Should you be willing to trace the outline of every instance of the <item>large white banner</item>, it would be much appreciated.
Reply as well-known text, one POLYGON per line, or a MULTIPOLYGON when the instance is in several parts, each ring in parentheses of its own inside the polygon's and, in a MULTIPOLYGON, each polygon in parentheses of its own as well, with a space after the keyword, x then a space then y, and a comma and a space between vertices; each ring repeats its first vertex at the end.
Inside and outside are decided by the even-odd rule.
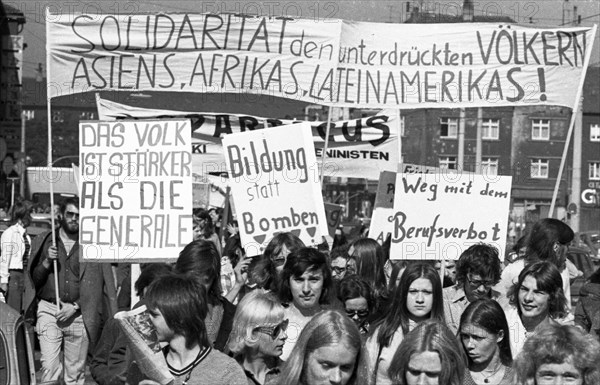
POLYGON ((190 127, 190 120, 174 120, 123 122, 97 122, 85 121, 80 123, 80 228, 79 241, 83 248, 83 259, 87 261, 137 263, 147 261, 173 261, 177 259, 179 251, 193 239, 192 216, 192 169, 190 127))
MULTIPOLYGON (((399 160, 398 144, 400 128, 400 121, 396 112, 387 110, 373 116, 345 121, 333 121, 331 125, 324 172, 326 176, 343 177, 358 177, 376 180, 380 172, 385 170, 396 171, 399 160)), ((96 97, 100 120, 129 119, 182 118, 191 119, 193 142, 192 148, 194 172, 204 175, 218 173, 225 170, 225 160, 223 154, 221 140, 229 134, 257 130, 269 127, 297 124, 300 122, 274 117, 261 117, 237 114, 193 112, 141 108, 132 106, 96 97)), ((311 126, 314 145, 317 157, 322 158, 327 122, 319 121, 308 122, 311 126)), ((280 127, 284 130, 288 127, 280 127)))
POLYGON ((261 254, 268 243, 279 232, 290 232, 298 236, 307 245, 320 244, 328 233, 327 220, 325 214, 316 160, 310 126, 305 122, 287 127, 275 128, 239 133, 226 136, 223 140, 224 151, 231 183, 231 190, 237 213, 242 244, 248 256, 261 254))
POLYGON ((592 48, 595 28, 579 27, 540 28, 524 25, 491 23, 407 24, 354 22, 335 19, 312 20, 227 14, 92 15, 67 13, 58 15, 49 13, 46 17, 49 76, 49 97, 97 90, 127 90, 265 94, 314 103, 337 106, 385 108, 418 108, 537 105, 542 104, 572 106, 592 48))
POLYGON ((345 22, 343 26, 339 63, 336 74, 340 79, 333 103, 339 106, 350 106, 418 108, 492 106, 508 106, 546 104, 574 107, 579 81, 584 74, 586 59, 592 48, 594 34, 591 28, 583 27, 540 28, 527 25, 492 23, 410 24, 345 22))
POLYGON ((393 212, 388 218, 391 228, 392 241, 390 255, 391 259, 455 260, 472 244, 482 242, 491 244, 499 248, 500 256, 504 255, 507 234, 512 176, 492 176, 458 173, 418 174, 400 174, 396 176, 393 212))
POLYGON ((46 18, 50 81, 48 93, 50 97, 89 91, 108 90, 146 90, 188 92, 250 93, 267 94, 311 102, 313 92, 323 93, 321 71, 323 76, 337 65, 342 20, 332 19, 323 21, 229 14, 202 14, 180 13, 100 15, 66 13, 58 14, 49 13, 46 18))

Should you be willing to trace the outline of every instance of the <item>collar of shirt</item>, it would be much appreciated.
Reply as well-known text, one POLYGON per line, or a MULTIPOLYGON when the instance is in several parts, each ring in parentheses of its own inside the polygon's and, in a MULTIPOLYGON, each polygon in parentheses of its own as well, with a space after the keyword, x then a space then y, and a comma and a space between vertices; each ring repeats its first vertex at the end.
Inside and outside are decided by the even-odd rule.
MULTIPOLYGON (((276 366, 267 369, 265 377, 265 383, 268 382, 268 377, 280 374, 280 368, 278 368, 282 365, 283 361, 282 360, 278 358, 276 366)), ((254 384, 258 385, 262 385, 256 378, 253 373, 248 370, 244 368, 244 371, 247 378, 251 380, 254 384)))

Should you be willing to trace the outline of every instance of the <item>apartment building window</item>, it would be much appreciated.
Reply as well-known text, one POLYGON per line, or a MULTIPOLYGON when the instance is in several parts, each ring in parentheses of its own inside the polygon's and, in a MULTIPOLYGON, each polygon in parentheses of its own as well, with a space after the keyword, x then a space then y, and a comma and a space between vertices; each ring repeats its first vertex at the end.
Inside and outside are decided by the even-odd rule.
POLYGON ((29 121, 34 119, 35 117, 35 110, 23 110, 23 114, 26 121, 29 121))
POLYGON ((546 159, 531 159, 531 169, 530 174, 531 178, 547 179, 549 174, 549 161, 546 159))
POLYGON ((590 126, 590 141, 595 142, 600 142, 600 125, 598 124, 594 124, 590 126))
POLYGON ((495 140, 499 139, 499 131, 500 119, 483 119, 482 124, 482 139, 487 140, 495 140))
POLYGON ((494 158, 483 158, 482 161, 482 165, 481 169, 483 175, 492 176, 497 176, 498 174, 498 159, 494 158))
POLYGON ((64 115, 62 111, 52 111, 52 121, 56 123, 59 123, 64 122, 64 115))
POLYGON ((458 118, 440 118, 440 137, 445 138, 458 138, 458 118))
POLYGON ((590 162, 589 165, 589 180, 600 180, 600 162, 590 162))
POLYGON ((455 170, 457 165, 456 162, 456 157, 440 157, 439 160, 439 168, 442 169, 450 169, 455 170))
POLYGON ((531 135, 533 140, 550 140, 550 120, 546 119, 533 119, 532 122, 532 133, 531 135))
POLYGON ((93 112, 88 111, 84 111, 80 113, 79 119, 82 120, 94 120, 95 118, 95 113, 93 112))

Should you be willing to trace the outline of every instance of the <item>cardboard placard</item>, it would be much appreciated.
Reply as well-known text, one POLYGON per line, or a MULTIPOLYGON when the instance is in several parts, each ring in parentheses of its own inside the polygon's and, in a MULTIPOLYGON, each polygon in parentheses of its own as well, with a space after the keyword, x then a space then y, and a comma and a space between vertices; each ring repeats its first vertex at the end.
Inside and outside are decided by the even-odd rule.
POLYGON ((402 259, 455 260, 472 244, 482 242, 491 244, 498 248, 500 255, 504 255, 507 234, 511 184, 512 177, 506 176, 489 177, 484 175, 448 173, 444 174, 397 174, 395 188, 394 206, 392 215, 387 218, 391 226, 392 239, 391 248, 391 259, 402 259))
POLYGON ((229 135, 222 139, 233 199, 236 207, 242 244, 248 255, 259 255, 274 235, 281 232, 290 232, 298 236, 306 245, 319 244, 327 233, 327 223, 319 180, 318 169, 309 124, 302 123, 283 128, 273 128, 229 135))
POLYGON ((79 241, 83 248, 83 260, 98 262, 122 262, 135 263, 151 261, 175 261, 179 251, 193 239, 192 222, 192 170, 190 120, 177 119, 160 121, 80 122, 80 228, 79 241))

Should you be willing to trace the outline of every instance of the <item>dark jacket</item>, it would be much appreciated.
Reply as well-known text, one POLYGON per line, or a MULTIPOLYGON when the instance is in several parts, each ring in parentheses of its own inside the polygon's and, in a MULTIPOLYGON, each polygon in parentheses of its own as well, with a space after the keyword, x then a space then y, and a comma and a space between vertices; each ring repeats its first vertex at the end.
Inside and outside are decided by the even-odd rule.
MULTIPOLYGON (((84 324, 90 341, 89 350, 92 353, 98 340, 101 327, 101 319, 104 278, 104 269, 101 263, 81 262, 81 256, 82 248, 79 246, 80 273, 79 271, 80 285, 79 301, 84 324)), ((34 325, 36 320, 37 298, 37 292, 32 277, 32 273, 34 268, 43 261, 49 247, 52 243, 50 230, 35 237, 31 246, 31 257, 28 265, 25 283, 24 308, 27 309, 26 314, 26 319, 34 325)), ((59 230, 55 230, 55 236, 58 240, 59 234, 59 230)))
POLYGON ((600 284, 594 283, 587 283, 580 289, 580 298, 575 311, 575 323, 590 333, 600 337, 600 284))

